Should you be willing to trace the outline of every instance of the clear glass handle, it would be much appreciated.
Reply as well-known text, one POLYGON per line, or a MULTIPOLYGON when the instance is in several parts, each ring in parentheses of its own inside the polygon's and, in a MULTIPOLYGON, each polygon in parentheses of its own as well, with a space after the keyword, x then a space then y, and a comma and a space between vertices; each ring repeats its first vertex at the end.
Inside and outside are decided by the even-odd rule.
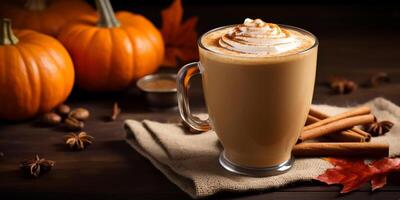
POLYGON ((192 128, 197 131, 206 131, 210 130, 210 125, 209 120, 203 120, 191 114, 190 109, 189 103, 188 92, 190 85, 190 80, 194 75, 201 74, 199 67, 200 62, 195 62, 184 65, 178 73, 177 80, 177 87, 178 91, 177 94, 178 100, 178 104, 180 115, 183 121, 192 128))

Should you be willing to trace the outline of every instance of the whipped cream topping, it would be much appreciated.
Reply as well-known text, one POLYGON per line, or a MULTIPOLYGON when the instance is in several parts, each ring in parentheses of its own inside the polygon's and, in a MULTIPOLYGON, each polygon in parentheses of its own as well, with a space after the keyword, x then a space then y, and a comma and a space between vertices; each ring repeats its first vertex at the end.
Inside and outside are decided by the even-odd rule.
POLYGON ((258 18, 254 20, 247 18, 244 23, 239 25, 235 27, 230 30, 220 38, 218 42, 221 47, 233 51, 246 54, 265 55, 276 54, 280 54, 292 50, 299 48, 302 44, 302 40, 295 35, 288 31, 280 28, 277 24, 267 23, 258 18))

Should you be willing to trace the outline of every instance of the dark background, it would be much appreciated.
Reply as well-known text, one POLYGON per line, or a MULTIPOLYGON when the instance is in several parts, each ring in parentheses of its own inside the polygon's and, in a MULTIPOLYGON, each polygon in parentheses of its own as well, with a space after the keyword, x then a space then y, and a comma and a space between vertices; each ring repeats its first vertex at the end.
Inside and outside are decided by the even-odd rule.
MULTIPOLYGON (((399 62, 393 62, 400 57, 399 43, 400 29, 400 6, 389 1, 312 1, 308 0, 298 1, 287 0, 283 1, 262 1, 248 0, 237 2, 224 0, 218 1, 205 0, 199 1, 182 0, 185 19, 192 16, 199 17, 197 31, 201 34, 211 29, 224 25, 241 23, 246 17, 263 19, 264 21, 297 26, 305 29, 316 35, 320 41, 317 81, 323 82, 330 76, 341 76, 343 71, 350 69, 360 75, 352 78, 363 80, 372 73, 388 68, 399 72, 400 66, 399 62), (332 56, 336 59, 328 58, 332 56)), ((115 10, 126 10, 142 14, 147 17, 159 27, 161 22, 161 10, 171 4, 172 0, 167 1, 159 0, 111 0, 115 10)), ((87 1, 93 5, 93 0, 87 1)))
MULTIPOLYGON (((244 3, 222 0, 218 1, 205 0, 201 1, 193 0, 181 0, 184 7, 184 17, 195 16, 199 17, 198 31, 201 33, 215 27, 230 24, 241 23, 246 17, 255 18, 261 18, 265 21, 298 26, 309 30, 317 34, 326 32, 333 29, 341 29, 341 31, 335 31, 336 34, 351 30, 378 32, 383 29, 400 30, 400 6, 388 1, 312 1, 308 0, 302 1, 293 1, 289 0, 281 1, 265 1, 245 0, 244 3)), ((112 4, 115 10, 127 10, 142 14, 151 19, 156 25, 160 25, 161 20, 160 11, 164 8, 171 4, 172 0, 111 0, 112 4)), ((94 0, 86 0, 93 5, 94 5, 94 0)))

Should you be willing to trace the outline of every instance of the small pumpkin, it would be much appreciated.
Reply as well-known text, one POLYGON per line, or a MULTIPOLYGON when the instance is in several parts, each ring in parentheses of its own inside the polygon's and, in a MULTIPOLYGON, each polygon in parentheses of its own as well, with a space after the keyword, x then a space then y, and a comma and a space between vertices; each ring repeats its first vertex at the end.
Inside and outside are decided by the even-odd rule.
POLYGON ((0 4, 0 17, 12 18, 13 22, 13 27, 20 29, 30 29, 57 37, 60 27, 68 21, 74 19, 83 14, 94 12, 93 8, 89 4, 82 0, 6 0, 0 4))
POLYGON ((63 27, 58 38, 64 45, 70 53, 74 62, 77 80, 77 85, 84 90, 93 91, 114 91, 124 89, 130 85, 138 78, 156 71, 163 60, 164 52, 164 43, 160 32, 149 20, 140 15, 127 12, 119 12, 115 15, 109 0, 96 0, 98 15, 88 15, 70 23, 63 27))
POLYGON ((22 30, 13 32, 11 28, 11 20, 7 19, 0 19, 0 115, 0 119, 13 120, 21 120, 29 118, 41 113, 48 112, 67 99, 72 89, 74 82, 74 70, 72 61, 66 49, 53 37, 30 30, 22 30))

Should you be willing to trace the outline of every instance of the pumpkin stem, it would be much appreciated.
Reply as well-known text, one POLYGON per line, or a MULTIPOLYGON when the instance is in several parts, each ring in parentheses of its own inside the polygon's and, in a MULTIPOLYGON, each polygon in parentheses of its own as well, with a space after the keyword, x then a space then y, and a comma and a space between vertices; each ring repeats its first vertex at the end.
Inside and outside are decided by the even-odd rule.
POLYGON ((120 22, 117 19, 115 15, 114 11, 110 2, 110 0, 96 0, 96 5, 99 17, 100 17, 100 20, 99 20, 97 25, 101 27, 108 27, 106 28, 118 27, 120 26, 120 22))
POLYGON ((32 11, 42 11, 46 9, 47 5, 47 4, 46 0, 27 0, 24 7, 29 10, 32 11))
POLYGON ((1 26, 0 27, 0 45, 13 45, 18 43, 19 42, 18 38, 14 35, 11 26, 11 21, 10 19, 2 18, 0 21, 1 26))

